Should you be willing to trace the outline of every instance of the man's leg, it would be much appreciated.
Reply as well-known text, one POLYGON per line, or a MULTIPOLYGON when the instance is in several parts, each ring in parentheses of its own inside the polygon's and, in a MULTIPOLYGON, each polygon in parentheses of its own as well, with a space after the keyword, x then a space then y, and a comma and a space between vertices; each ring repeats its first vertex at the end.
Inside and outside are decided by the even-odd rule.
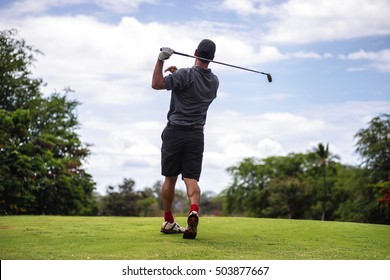
POLYGON ((164 212, 164 217, 165 221, 172 223, 174 222, 174 218, 172 212, 172 207, 175 194, 175 187, 177 179, 177 175, 173 177, 165 177, 165 179, 163 183, 161 191, 162 199, 162 204, 164 212))
POLYGON ((199 204, 201 192, 200 188, 196 179, 183 178, 184 181, 187 189, 187 195, 190 202, 190 212, 194 211, 199 212, 199 204))
POLYGON ((187 190, 187 194, 190 202, 190 211, 189 215, 187 219, 187 227, 183 235, 184 240, 185 239, 195 239, 195 238, 197 234, 197 228, 199 221, 199 204, 201 191, 197 182, 198 181, 194 179, 184 178, 183 179, 186 185, 187 190))
POLYGON ((172 177, 165 177, 164 183, 163 183, 161 192, 162 196, 162 202, 164 213, 164 221, 161 227, 161 232, 166 234, 175 233, 182 233, 186 230, 174 221, 174 217, 172 211, 172 206, 175 194, 175 185, 177 180, 177 176, 172 177))

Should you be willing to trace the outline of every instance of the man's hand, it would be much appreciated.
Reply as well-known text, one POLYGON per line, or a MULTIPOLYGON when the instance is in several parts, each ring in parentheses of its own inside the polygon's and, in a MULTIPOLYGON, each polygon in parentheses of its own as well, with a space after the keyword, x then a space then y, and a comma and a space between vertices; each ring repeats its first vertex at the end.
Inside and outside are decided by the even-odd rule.
POLYGON ((160 49, 162 50, 161 51, 158 57, 159 60, 162 61, 169 59, 172 54, 173 54, 174 50, 170 48, 164 47, 160 49))
POLYGON ((175 66, 171 66, 167 68, 164 72, 168 72, 168 71, 172 73, 173 73, 179 69, 175 66))

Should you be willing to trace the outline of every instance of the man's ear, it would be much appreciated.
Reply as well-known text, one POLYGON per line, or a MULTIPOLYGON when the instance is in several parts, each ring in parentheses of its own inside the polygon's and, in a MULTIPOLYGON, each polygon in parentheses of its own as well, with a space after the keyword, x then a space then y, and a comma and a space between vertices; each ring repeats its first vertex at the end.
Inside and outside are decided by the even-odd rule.
POLYGON ((198 51, 197 48, 194 52, 194 56, 198 56, 198 51))

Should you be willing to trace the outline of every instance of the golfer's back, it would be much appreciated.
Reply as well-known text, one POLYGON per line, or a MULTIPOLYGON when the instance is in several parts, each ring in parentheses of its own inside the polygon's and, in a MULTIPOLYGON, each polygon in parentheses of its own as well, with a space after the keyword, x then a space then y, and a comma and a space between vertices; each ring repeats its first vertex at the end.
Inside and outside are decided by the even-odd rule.
POLYGON ((207 115, 207 111, 211 103, 216 97, 219 84, 217 76, 212 73, 211 69, 206 69, 196 66, 190 68, 180 69, 164 78, 167 90, 172 90, 170 109, 168 113, 168 122, 174 125, 205 125, 207 115))

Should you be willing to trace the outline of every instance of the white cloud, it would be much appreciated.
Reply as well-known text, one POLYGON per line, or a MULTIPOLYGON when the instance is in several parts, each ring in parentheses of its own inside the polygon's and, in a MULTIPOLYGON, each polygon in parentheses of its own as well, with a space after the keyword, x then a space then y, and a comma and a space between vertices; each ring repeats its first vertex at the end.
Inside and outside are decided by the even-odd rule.
POLYGON ((20 16, 30 16, 36 14, 42 14, 55 7, 62 7, 75 5, 79 4, 83 4, 89 2, 89 0, 21 0, 17 1, 11 1, 7 7, 3 10, 0 13, 1 16, 7 18, 14 18, 20 16))
POLYGON ((315 1, 307 0, 291 0, 285 1, 279 4, 269 1, 248 0, 242 1, 225 0, 221 7, 244 15, 258 15, 261 17, 268 16, 272 18, 272 21, 267 23, 267 29, 264 39, 271 43, 277 43, 300 44, 319 41, 325 41, 346 39, 377 35, 390 35, 390 2, 386 0, 346 0, 341 2, 337 0, 319 0, 315 1))
POLYGON ((223 112, 219 112, 208 121, 206 133, 212 140, 208 141, 208 144, 215 154, 219 155, 220 159, 218 162, 222 165, 226 165, 226 163, 233 163, 245 157, 250 157, 254 156, 262 158, 271 155, 279 155, 285 153, 290 148, 282 145, 288 138, 291 143, 293 139, 300 139, 302 135, 315 135, 324 129, 325 123, 321 120, 308 118, 286 112, 284 113, 268 113, 257 115, 245 115, 239 112, 229 111, 223 112))
POLYGON ((30 44, 36 47, 45 54, 37 59, 34 74, 44 79, 48 84, 46 91, 51 92, 55 89, 61 89, 65 86, 69 85, 91 102, 124 104, 130 102, 146 101, 150 99, 146 94, 150 87, 151 68, 154 64, 158 53, 158 47, 162 40, 164 26, 154 23, 144 25, 133 18, 125 18, 117 25, 102 23, 91 17, 81 15, 79 16, 64 16, 60 17, 46 16, 26 19, 20 22, 16 27, 21 30, 20 35, 30 44))
MULTIPOLYGON (((384 49, 377 52, 369 51, 368 52, 364 50, 360 49, 359 51, 355 52, 345 55, 340 55, 339 57, 344 60, 367 60, 372 62, 371 66, 379 71, 384 72, 390 72, 390 49, 384 49)), ((359 71, 362 68, 358 68, 359 71)))
POLYGON ((295 58, 303 58, 304 60, 304 58, 319 59, 323 57, 319 54, 314 52, 305 52, 301 51, 299 52, 294 53, 291 55, 295 58))
POLYGON ((367 70, 366 68, 362 67, 350 67, 349 69, 348 67, 346 71, 349 72, 359 72, 367 70))
POLYGON ((162 122, 154 121, 138 121, 130 122, 114 120, 110 121, 103 116, 99 118, 90 115, 83 123, 83 137, 84 141, 93 143, 91 150, 93 154, 87 164, 87 169, 92 173, 94 178, 99 182, 98 189, 100 192, 104 192, 104 188, 109 184, 113 184, 125 177, 130 177, 136 180, 143 187, 147 185, 151 186, 159 178, 160 150, 161 141, 159 136, 164 125, 162 122))
POLYGON ((97 8, 101 8, 105 11, 112 12, 119 14, 129 14, 133 13, 143 4, 155 4, 159 2, 159 0, 117 0, 113 1, 107 0, 20 0, 11 2, 6 8, 3 13, 4 16, 9 16, 16 17, 14 16, 33 15, 38 15, 48 11, 53 8, 66 7, 70 7, 78 5, 88 5, 90 11, 91 11, 97 8))
POLYGON ((233 11, 241 15, 245 15, 256 14, 264 15, 269 13, 269 8, 266 4, 270 2, 271 1, 263 0, 243 0, 239 1, 231 0, 224 0, 222 4, 221 3, 221 8, 224 9, 233 11))
POLYGON ((281 155, 285 154, 285 152, 281 144, 278 142, 272 139, 268 138, 263 138, 265 139, 261 139, 257 144, 256 147, 261 155, 265 158, 265 157, 281 155))
POLYGON ((140 5, 145 4, 155 4, 159 2, 159 0, 114 0, 116 1, 108 0, 95 0, 96 4, 100 6, 106 10, 111 11, 116 13, 125 14, 131 13, 138 9, 140 5))

